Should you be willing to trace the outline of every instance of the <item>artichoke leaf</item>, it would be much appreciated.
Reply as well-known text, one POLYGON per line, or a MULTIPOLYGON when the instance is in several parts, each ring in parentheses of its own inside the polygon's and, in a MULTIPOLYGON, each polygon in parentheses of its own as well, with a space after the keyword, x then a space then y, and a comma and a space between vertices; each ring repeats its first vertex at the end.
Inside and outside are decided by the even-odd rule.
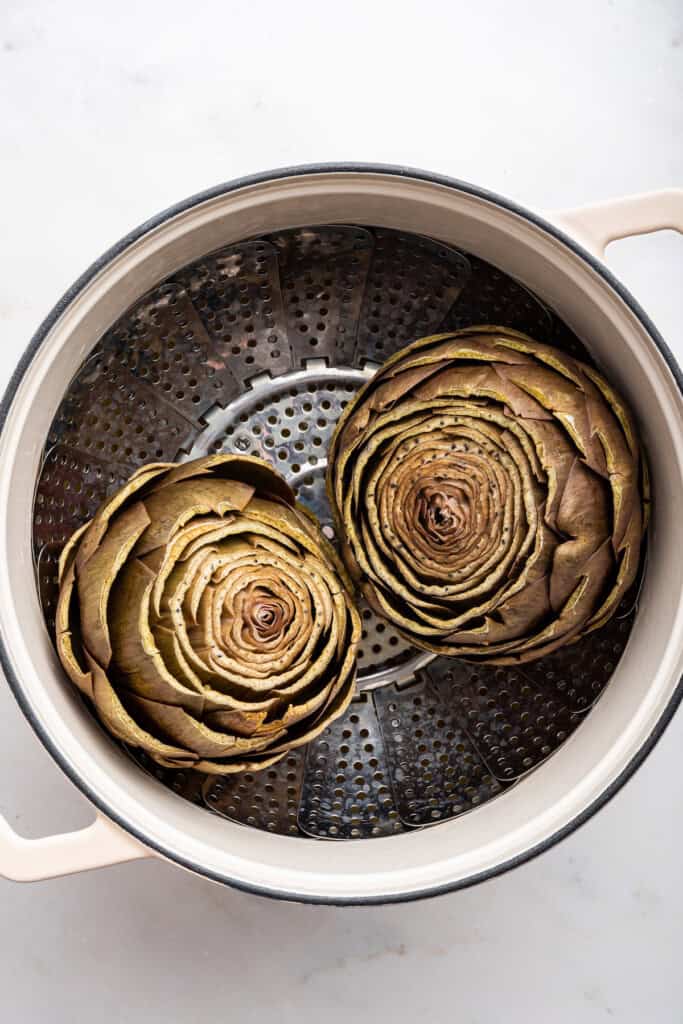
POLYGON ((201 476, 197 480, 188 479, 152 492, 145 497, 145 507, 150 519, 150 524, 138 543, 134 552, 135 556, 141 556, 167 543, 172 536, 193 517, 214 513, 221 516, 228 512, 241 510, 247 506, 254 493, 254 488, 238 481, 227 481, 201 476))
POLYGON ((142 728, 126 710, 111 684, 104 670, 85 652, 93 678, 93 703, 103 723, 113 735, 125 742, 142 749, 164 765, 175 767, 192 767, 198 759, 195 753, 182 747, 164 742, 142 728))
POLYGON ((110 593, 115 581, 137 540, 150 522, 143 503, 137 502, 113 519, 108 530, 97 548, 88 560, 77 572, 78 599, 81 611, 81 626, 86 645, 103 669, 107 669, 111 660, 112 653, 107 616, 110 593))
POLYGON ((140 713, 141 717, 148 721, 174 744, 188 748, 201 758, 233 756, 242 756, 248 753, 261 752, 267 744, 286 735, 286 729, 281 729, 274 737, 268 733, 265 737, 258 736, 258 730, 250 737, 221 732, 211 728, 202 721, 189 714, 180 707, 161 703, 132 694, 129 699, 131 703, 140 713))
POLYGON ((126 689, 154 700, 164 700, 201 713, 204 704, 201 688, 195 681, 196 677, 186 676, 186 686, 173 676, 164 662, 150 627, 150 598, 155 576, 138 559, 126 563, 110 595, 110 633, 113 652, 113 663, 118 671, 126 675, 126 689))

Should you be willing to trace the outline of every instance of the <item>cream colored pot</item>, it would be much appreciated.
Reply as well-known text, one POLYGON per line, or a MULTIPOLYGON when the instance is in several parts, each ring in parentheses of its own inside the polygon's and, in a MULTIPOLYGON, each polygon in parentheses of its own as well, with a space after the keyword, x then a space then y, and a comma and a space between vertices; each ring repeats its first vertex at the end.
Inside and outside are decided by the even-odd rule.
POLYGON ((0 654, 5 675, 28 719, 52 756, 96 807, 95 823, 83 831, 39 840, 22 840, 0 818, 0 874, 19 880, 38 879, 144 857, 162 857, 214 880, 260 893, 311 902, 356 903, 409 899, 452 889, 489 877, 542 851, 594 813, 632 773, 652 747, 680 700, 683 656, 683 552, 678 522, 683 501, 683 406, 681 374, 661 338, 638 304, 600 263, 605 245, 614 238, 666 228, 683 231, 683 190, 638 196, 540 218, 501 198, 459 182, 399 168, 326 166, 285 170, 225 185, 171 209, 125 238, 78 281, 38 331, 9 386, 3 405, 0 441, 0 654), (545 764, 506 793, 467 814, 432 828, 368 842, 332 843, 273 835, 216 818, 157 785, 110 743, 83 708, 61 671, 45 626, 33 580, 30 529, 34 489, 46 432, 68 383, 96 339, 143 293, 181 266, 218 247, 254 235, 307 224, 332 222, 365 223, 428 235, 481 256, 518 279, 555 310, 588 345, 597 362, 626 395, 639 417, 652 468, 655 508, 647 572, 635 627, 611 683, 585 722, 545 764))

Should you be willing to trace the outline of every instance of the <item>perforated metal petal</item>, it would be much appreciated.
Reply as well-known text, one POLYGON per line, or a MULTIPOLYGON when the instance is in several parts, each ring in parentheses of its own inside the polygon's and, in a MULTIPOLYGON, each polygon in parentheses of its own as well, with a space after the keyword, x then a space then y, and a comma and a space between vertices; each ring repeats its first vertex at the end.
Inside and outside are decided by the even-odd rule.
POLYGON ((288 336, 295 366, 300 366, 309 358, 325 358, 329 365, 350 365, 354 354, 358 322, 373 245, 372 235, 365 229, 341 225, 299 229, 268 237, 278 252, 281 283, 287 319, 288 336))
POLYGON ((299 825, 309 835, 333 839, 364 838, 395 834, 403 830, 393 796, 382 736, 371 695, 363 694, 351 704, 345 715, 333 722, 308 748, 299 815, 299 825))
POLYGON ((182 798, 200 806, 204 806, 203 787, 206 778, 204 774, 190 769, 172 769, 159 766, 143 751, 124 745, 125 749, 138 765, 182 798))
POLYGON ((287 480, 300 498, 320 519, 324 526, 331 527, 332 519, 325 491, 325 477, 328 445, 339 417, 351 398, 369 377, 370 373, 346 368, 328 368, 322 360, 308 361, 304 370, 276 377, 264 373, 253 379, 245 393, 225 410, 215 409, 206 417, 207 427, 197 437, 187 457, 192 458, 207 452, 231 452, 256 455, 271 463, 287 480))
POLYGON ((399 815, 404 824, 414 827, 431 824, 459 815, 499 793, 501 788, 462 725, 450 695, 434 689, 423 675, 415 682, 402 689, 393 684, 374 691, 373 695, 382 734, 399 815))
POLYGON ((230 368, 236 380, 245 381, 265 370, 274 375, 291 369, 291 358, 281 294, 277 253, 274 247, 264 241, 250 241, 226 248, 198 262, 175 276, 175 282, 183 285, 194 305, 221 363, 228 353, 231 357, 230 368))
POLYGON ((87 362, 70 388, 53 422, 49 436, 49 444, 61 444, 96 457, 102 461, 133 469, 145 462, 162 460, 173 461, 182 448, 190 446, 198 429, 197 425, 179 412, 156 391, 153 386, 137 378, 110 353, 99 352, 87 362))
POLYGON ((565 702, 573 713, 586 713, 600 695, 611 678, 623 653, 636 616, 638 587, 638 582, 621 602, 616 614, 606 625, 575 644, 569 645, 536 662, 530 662, 523 666, 524 675, 532 681, 536 687, 543 687, 565 702))
POLYGON ((40 472, 35 497, 33 527, 34 549, 37 554, 47 544, 59 551, 77 527, 92 517, 105 497, 119 488, 126 480, 130 471, 126 468, 66 445, 56 445, 47 450, 40 472))
POLYGON ((239 386, 231 368, 231 341, 216 342, 209 336, 184 287, 173 283, 161 286, 136 305, 132 311, 109 332, 102 345, 136 376, 152 386, 162 398, 191 420, 196 420, 215 404, 226 405, 239 394, 239 386))
POLYGON ((454 330, 478 324, 497 324, 525 332, 537 340, 551 343, 554 325, 553 318, 548 309, 531 293, 512 278, 476 257, 469 256, 470 274, 465 282, 457 301, 448 312, 441 326, 443 330, 454 330))
POLYGON ((264 771, 221 777, 207 776, 204 782, 203 791, 205 803, 210 809, 223 816, 242 823, 280 834, 299 835, 297 816, 302 788, 305 752, 294 750, 283 759, 264 771))
POLYGON ((384 229, 374 229, 375 246, 359 322, 354 365, 361 365, 365 359, 379 364, 398 349, 415 339, 436 332, 464 287, 470 272, 468 260, 460 253, 429 239, 384 229))
POLYGON ((577 727, 609 681, 623 652, 635 616, 637 584, 622 602, 616 616, 600 630, 541 659, 515 667, 502 667, 468 663, 462 660, 437 658, 425 669, 436 689, 446 699, 453 699, 459 720, 470 733, 497 778, 506 781, 519 777, 545 760, 577 727))
POLYGON ((550 684, 537 685, 518 669, 470 664, 464 661, 439 658, 430 664, 426 670, 440 699, 451 706, 456 720, 468 731, 496 778, 503 781, 510 781, 528 771, 550 755, 574 729, 581 719, 570 710, 562 695, 550 684))

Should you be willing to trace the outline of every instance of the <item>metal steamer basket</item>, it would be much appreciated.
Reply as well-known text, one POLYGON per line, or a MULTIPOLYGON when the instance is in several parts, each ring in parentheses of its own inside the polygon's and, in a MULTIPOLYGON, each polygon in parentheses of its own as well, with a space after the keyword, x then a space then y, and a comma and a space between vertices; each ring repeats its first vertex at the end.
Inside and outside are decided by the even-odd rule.
POLYGON ((78 282, 40 329, 5 395, 0 443, 0 632, 3 668, 18 700, 49 752, 97 807, 95 824, 78 833, 31 841, 19 839, 0 818, 0 872, 17 879, 39 878, 145 856, 164 856, 207 877, 270 895, 320 902, 377 902, 422 896, 468 884, 528 858, 583 822, 634 770, 661 731, 680 699, 682 555, 676 542, 676 509, 683 495, 683 407, 678 370, 652 323, 597 259, 611 238, 669 226, 683 229, 683 193, 671 191, 559 214, 550 223, 471 186, 401 169, 346 166, 286 170, 226 185, 168 211, 121 242, 78 282), (51 644, 58 555, 66 539, 137 466, 152 460, 184 461, 210 452, 253 453, 271 461, 335 539, 324 487, 327 446, 343 406, 384 359, 416 337, 478 323, 509 325, 597 364, 628 397, 638 416, 652 469, 655 513, 645 574, 607 627, 551 656, 513 669, 435 657, 413 648, 364 606, 357 696, 347 712, 312 743, 266 771, 221 777, 164 769, 107 737, 64 677, 51 644))

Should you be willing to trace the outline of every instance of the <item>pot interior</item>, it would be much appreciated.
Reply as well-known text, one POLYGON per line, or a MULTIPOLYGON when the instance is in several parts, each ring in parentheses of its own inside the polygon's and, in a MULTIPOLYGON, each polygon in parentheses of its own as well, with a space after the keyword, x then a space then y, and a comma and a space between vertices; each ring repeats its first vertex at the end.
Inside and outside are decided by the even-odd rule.
MULTIPOLYGON (((681 561, 672 543, 675 503, 682 489, 680 397, 673 378, 649 334, 617 293, 573 251, 526 219, 492 203, 451 188, 382 175, 324 174, 258 184, 202 203, 145 234, 105 266, 65 310, 34 359, 16 397, 3 438, 4 509, 5 582, 14 599, 0 614, 18 685, 49 742, 96 800, 133 830, 171 856, 214 877, 302 898, 374 899, 433 890, 483 873, 536 847, 577 817, 607 788, 643 744, 662 713, 679 677, 681 561), (610 685, 586 716, 594 692, 578 693, 579 706, 569 701, 568 728, 555 721, 537 747, 502 743, 481 726, 478 746, 462 755, 470 775, 435 794, 432 777, 420 777, 422 799, 396 799, 396 780, 385 785, 397 760, 392 723, 428 717, 427 733, 441 719, 445 742, 468 743, 468 734, 444 713, 444 666, 391 643, 367 621, 361 699, 321 748, 295 757, 268 781, 246 777, 228 786, 165 773, 167 785, 191 798, 186 803, 140 772, 84 712, 56 662, 34 590, 26 585, 31 559, 31 507, 46 437, 53 456, 52 488, 70 438, 54 433, 57 413, 72 378, 90 354, 86 372, 101 373, 102 347, 94 348, 131 305, 165 279, 217 249, 257 237, 285 251, 295 237, 325 250, 339 271, 339 246, 354 245, 354 259, 363 262, 368 235, 386 247, 408 246, 412 280, 378 283, 379 296, 415 291, 425 279, 416 235, 433 238, 444 280, 427 282, 445 305, 417 326, 406 309, 397 328, 396 344, 443 327, 464 326, 462 306, 458 322, 447 323, 451 294, 467 269, 485 261, 529 288, 541 301, 517 288, 514 326, 579 351, 583 342, 593 360, 625 394, 639 418, 652 469, 655 508, 647 571, 630 640, 632 601, 601 649, 586 653, 587 665, 601 658, 603 684, 621 654, 610 685), (340 756, 359 758, 363 798, 375 802, 369 814, 354 805, 357 774, 327 793, 324 767, 331 752, 346 745, 340 756), (233 818, 270 830, 261 832, 209 814, 191 801, 203 801, 233 818), (352 224, 351 235, 308 229, 311 224, 352 224), (351 840, 332 844, 301 838, 304 834, 351 840), (541 770, 526 773, 563 741, 541 770), (462 264, 452 250, 470 256, 462 264)), ((254 374, 240 401, 240 415, 270 416, 283 400, 297 402, 323 392, 333 404, 389 353, 373 349, 372 317, 386 323, 396 310, 376 308, 370 296, 358 349, 344 362, 321 327, 322 353, 309 343, 314 328, 305 305, 297 364, 254 374), (289 396, 279 394, 285 372, 289 396)), ((182 443, 192 457, 221 443, 240 451, 240 422, 197 388, 201 429, 182 443)), ((57 537, 45 532, 44 515, 33 538, 47 606, 57 537)), ((301 466, 287 450, 303 498, 324 518, 316 464, 301 466)), ((531 695, 546 695, 541 718, 559 704, 551 665, 531 677, 531 695)), ((520 683, 492 675, 470 688, 488 706, 520 683)), ((471 307, 469 323, 493 318, 481 302, 471 307)), ((300 298, 289 309, 283 286, 283 316, 291 315, 293 336, 300 298)), ((261 355, 257 342, 233 353, 240 360, 261 355)), ((141 449, 148 458, 175 457, 160 441, 162 454, 141 449)), ((588 667, 588 691, 597 678, 588 667)))

